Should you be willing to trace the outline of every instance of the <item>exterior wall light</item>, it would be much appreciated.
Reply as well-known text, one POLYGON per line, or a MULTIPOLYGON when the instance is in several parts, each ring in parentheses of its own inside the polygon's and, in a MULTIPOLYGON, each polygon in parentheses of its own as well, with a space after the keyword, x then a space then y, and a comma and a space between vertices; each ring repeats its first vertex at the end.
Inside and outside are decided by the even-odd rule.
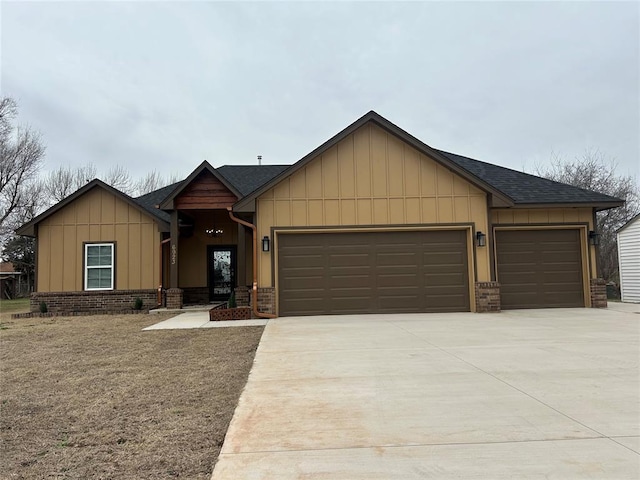
POLYGON ((485 234, 480 231, 476 232, 476 243, 478 247, 482 247, 486 246, 486 234, 485 234))
POLYGON ((268 236, 264 236, 262 240, 262 251, 265 252, 269 252, 270 250, 270 240, 268 236))
POLYGON ((588 235, 589 241, 590 244, 595 246, 599 245, 600 241, 600 234, 592 230, 593 231, 589 231, 588 235))

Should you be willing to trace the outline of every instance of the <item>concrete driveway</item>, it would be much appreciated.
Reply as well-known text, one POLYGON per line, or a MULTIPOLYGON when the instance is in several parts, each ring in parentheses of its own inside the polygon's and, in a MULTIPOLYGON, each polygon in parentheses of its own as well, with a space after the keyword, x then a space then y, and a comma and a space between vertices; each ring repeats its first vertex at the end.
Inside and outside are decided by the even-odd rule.
POLYGON ((611 310, 571 309, 512 311, 496 314, 431 314, 332 316, 278 319, 268 322, 247 384, 239 402, 212 478, 216 480, 259 479, 368 479, 481 478, 640 479, 640 313, 611 310))

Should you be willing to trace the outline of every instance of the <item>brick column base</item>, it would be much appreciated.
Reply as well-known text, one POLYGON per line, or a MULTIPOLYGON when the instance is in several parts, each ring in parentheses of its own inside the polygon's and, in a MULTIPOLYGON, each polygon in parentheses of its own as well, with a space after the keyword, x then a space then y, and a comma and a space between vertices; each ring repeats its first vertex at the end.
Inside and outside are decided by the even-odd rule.
POLYGON ((249 301, 251 288, 239 286, 235 288, 235 296, 236 302, 238 307, 244 307, 250 305, 249 301))
MULTIPOLYGON (((275 314, 275 288, 271 287, 263 287, 258 289, 257 293, 258 301, 258 311, 262 313, 266 313, 275 314)), ((250 292, 250 296, 252 297, 253 292, 250 292)), ((250 297, 250 302, 254 301, 250 297)))
POLYGON ((607 301, 606 282, 603 278, 590 279, 590 286, 591 308, 607 308, 607 301))
POLYGON ((491 312, 501 312, 500 295, 500 284, 497 282, 475 282, 475 295, 476 313, 491 312))
POLYGON ((171 288, 166 290, 166 307, 169 309, 182 309, 183 303, 183 290, 178 288, 171 288))

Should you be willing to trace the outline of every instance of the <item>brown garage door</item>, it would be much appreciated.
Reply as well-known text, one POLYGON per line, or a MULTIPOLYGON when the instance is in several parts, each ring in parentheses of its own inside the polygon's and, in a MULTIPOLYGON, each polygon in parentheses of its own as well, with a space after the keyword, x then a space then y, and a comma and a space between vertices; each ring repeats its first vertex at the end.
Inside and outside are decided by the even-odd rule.
POLYGON ((279 312, 280 316, 364 313, 425 312, 469 311, 468 266, 465 231, 432 231, 428 232, 369 232, 347 233, 283 234, 278 235, 278 278, 279 312))
POLYGON ((501 308, 506 309, 565 307, 584 307, 584 300, 579 230, 575 229, 565 230, 528 230, 518 231, 512 230, 496 231, 497 276, 501 291, 501 308))

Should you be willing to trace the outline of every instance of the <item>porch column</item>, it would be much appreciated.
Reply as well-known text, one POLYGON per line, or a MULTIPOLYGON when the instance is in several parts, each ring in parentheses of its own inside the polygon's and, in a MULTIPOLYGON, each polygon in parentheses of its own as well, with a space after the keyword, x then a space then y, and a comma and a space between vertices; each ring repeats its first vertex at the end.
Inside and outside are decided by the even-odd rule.
POLYGON ((237 258, 237 283, 239 287, 243 287, 247 285, 246 278, 246 245, 245 228, 242 224, 237 224, 237 247, 238 251, 237 258))
POLYGON ((173 210, 171 214, 170 231, 171 238, 170 245, 170 255, 169 259, 170 275, 169 287, 166 293, 166 307, 169 309, 181 309, 183 305, 183 292, 178 286, 178 265, 178 245, 179 235, 178 214, 177 210, 173 210))
POLYGON ((178 243, 179 235, 178 214, 178 210, 173 210, 171 214, 170 231, 170 253, 169 257, 170 271, 170 277, 169 288, 178 288, 178 243))

